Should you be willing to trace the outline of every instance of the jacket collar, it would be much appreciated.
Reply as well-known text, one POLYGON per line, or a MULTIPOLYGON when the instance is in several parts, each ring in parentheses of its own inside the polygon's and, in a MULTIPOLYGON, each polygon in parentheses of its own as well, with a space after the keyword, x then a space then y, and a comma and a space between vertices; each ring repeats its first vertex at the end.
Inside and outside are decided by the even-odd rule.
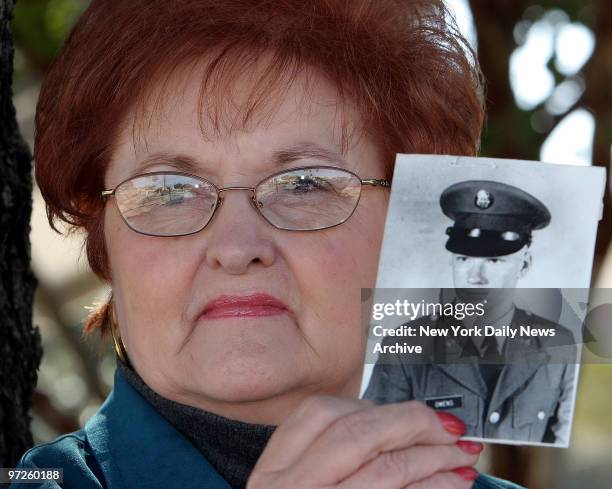
POLYGON ((231 489, 229 485, 191 443, 159 414, 127 381, 117 368, 115 373, 113 390, 96 414, 86 424, 85 431, 97 461, 103 472, 109 487, 124 489, 139 487, 150 489, 163 489, 169 487, 180 487, 184 489, 193 489, 205 487, 209 489, 231 489))

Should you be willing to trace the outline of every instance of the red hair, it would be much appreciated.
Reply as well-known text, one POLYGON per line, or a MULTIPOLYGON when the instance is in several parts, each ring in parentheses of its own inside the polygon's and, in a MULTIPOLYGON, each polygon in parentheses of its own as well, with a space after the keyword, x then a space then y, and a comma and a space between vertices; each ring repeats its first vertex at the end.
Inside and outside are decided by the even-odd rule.
MULTIPOLYGON (((442 0, 93 0, 78 22, 43 84, 36 115, 35 164, 37 182, 45 199, 49 221, 53 228, 58 220, 85 231, 87 257, 94 272, 105 281, 110 278, 102 225, 104 204, 99 196, 103 186, 105 169, 122 122, 143 102, 153 85, 182 66, 208 59, 202 83, 202 100, 220 100, 227 83, 265 58, 267 66, 256 80, 249 100, 241 107, 245 124, 267 99, 295 79, 302 67, 312 68, 326 77, 337 89, 341 97, 357 107, 369 132, 391 162, 397 152, 470 155, 477 153, 484 114, 481 77, 474 54, 456 28, 442 0)), ((218 122, 222 110, 213 103, 211 120, 218 122)))

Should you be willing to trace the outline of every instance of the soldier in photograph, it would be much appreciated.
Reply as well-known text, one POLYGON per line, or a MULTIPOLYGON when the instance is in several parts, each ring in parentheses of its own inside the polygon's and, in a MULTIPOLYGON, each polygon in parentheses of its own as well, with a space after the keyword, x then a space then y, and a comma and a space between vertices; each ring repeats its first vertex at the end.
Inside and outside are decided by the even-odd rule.
MULTIPOLYGON (((454 286, 452 302, 486 303, 485 316, 469 316, 459 321, 453 317, 432 315, 406 323, 415 327, 426 324, 441 328, 459 324, 467 330, 486 325, 489 331, 519 330, 522 325, 533 329, 552 332, 553 336, 507 335, 473 336, 449 335, 427 340, 424 355, 380 354, 363 397, 379 403, 397 402, 409 399, 420 400, 437 409, 443 409, 460 417, 467 425, 466 436, 528 442, 538 442, 568 445, 577 364, 575 339, 567 328, 516 306, 515 293, 518 282, 530 271, 534 259, 531 252, 532 232, 550 224, 551 216, 546 206, 532 195, 514 186, 492 181, 470 180, 455 184, 445 189, 440 198, 441 210, 455 222, 447 231, 446 248, 450 253, 454 286)), ((395 343, 395 339, 387 335, 382 345, 395 343)))

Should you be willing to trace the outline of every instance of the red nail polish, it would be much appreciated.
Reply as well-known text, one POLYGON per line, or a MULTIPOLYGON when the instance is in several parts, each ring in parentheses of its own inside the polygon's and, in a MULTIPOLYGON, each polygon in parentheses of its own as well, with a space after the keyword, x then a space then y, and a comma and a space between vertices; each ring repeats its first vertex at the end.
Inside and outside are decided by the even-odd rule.
POLYGON ((453 472, 463 479, 468 481, 472 481, 476 479, 477 478, 479 474, 476 470, 471 467, 461 467, 459 468, 453 469, 453 472))
POLYGON ((484 446, 482 443, 475 442, 466 440, 459 440, 457 443, 458 447, 464 451, 471 454, 475 454, 479 453, 483 450, 484 446))
POLYGON ((448 413, 442 412, 436 412, 437 415, 441 423, 446 431, 454 435, 461 435, 465 433, 465 425, 460 419, 455 416, 448 413))

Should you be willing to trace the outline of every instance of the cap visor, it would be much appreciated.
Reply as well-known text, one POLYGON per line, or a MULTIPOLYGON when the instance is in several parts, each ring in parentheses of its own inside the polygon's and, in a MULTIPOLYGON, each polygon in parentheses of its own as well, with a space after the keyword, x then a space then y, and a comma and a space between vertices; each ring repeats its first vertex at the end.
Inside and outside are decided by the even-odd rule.
POLYGON ((522 239, 514 241, 509 241, 501 239, 477 237, 455 236, 451 236, 446 243, 446 249, 454 253, 474 257, 492 257, 509 255, 518 251, 525 246, 526 241, 522 239))

